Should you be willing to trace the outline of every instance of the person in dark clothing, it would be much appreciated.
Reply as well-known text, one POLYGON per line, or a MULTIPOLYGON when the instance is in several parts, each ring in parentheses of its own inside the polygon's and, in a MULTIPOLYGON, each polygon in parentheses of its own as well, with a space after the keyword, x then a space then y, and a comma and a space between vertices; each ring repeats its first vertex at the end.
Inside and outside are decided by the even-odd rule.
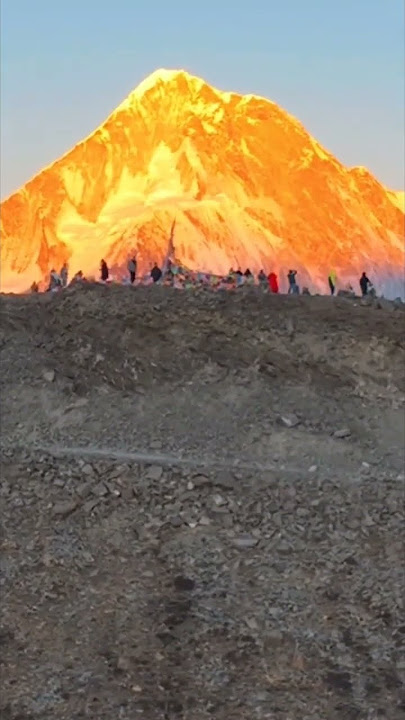
POLYGON ((84 276, 82 271, 80 269, 74 276, 71 281, 69 286, 73 286, 78 284, 79 283, 86 282, 86 278, 84 276))
POLYGON ((362 273, 362 274, 359 282, 362 294, 363 297, 367 295, 369 286, 371 283, 367 276, 365 272, 362 273))
POLYGON ((162 275, 162 271, 158 266, 156 262, 155 263, 151 271, 151 276, 154 282, 155 283, 156 283, 161 279, 162 275))
POLYGON ((49 284, 48 291, 55 291, 62 287, 62 284, 61 279, 57 272, 53 269, 52 268, 50 275, 50 280, 49 284))
POLYGON ((63 288, 66 288, 68 279, 68 266, 66 262, 65 262, 62 267, 60 271, 59 275, 61 279, 61 283, 63 288))
POLYGON ((135 257, 131 257, 128 262, 127 267, 130 277, 130 282, 132 285, 135 281, 136 277, 137 262, 135 257))
POLYGON ((293 270, 290 270, 287 276, 289 285, 288 290, 288 294, 298 294, 299 290, 296 280, 297 271, 293 270))
POLYGON ((245 277, 248 278, 252 276, 252 274, 249 268, 247 269, 246 270, 244 274, 245 277))
POLYGON ((109 276, 109 270, 107 265, 104 259, 101 260, 100 269, 101 279, 104 283, 108 280, 109 276))

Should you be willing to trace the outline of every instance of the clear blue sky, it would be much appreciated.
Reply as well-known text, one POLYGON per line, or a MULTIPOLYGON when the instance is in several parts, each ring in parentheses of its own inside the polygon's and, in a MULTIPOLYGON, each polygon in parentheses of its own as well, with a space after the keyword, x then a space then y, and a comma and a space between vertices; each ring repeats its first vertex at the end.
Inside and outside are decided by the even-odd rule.
POLYGON ((347 165, 366 165, 386 184, 397 189, 404 188, 404 0, 221 0, 1 0, 1 194, 3 198, 93 130, 143 78, 158 67, 183 67, 222 89, 261 94, 277 102, 301 120, 310 132, 347 165))

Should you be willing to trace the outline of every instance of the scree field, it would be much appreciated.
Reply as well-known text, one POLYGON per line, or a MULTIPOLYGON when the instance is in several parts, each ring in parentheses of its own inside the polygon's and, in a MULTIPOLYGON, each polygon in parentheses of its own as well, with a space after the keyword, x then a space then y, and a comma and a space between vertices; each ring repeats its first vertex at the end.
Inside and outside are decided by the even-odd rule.
POLYGON ((247 288, 237 293, 89 285, 51 294, 1 297, 1 502, 2 528, 0 645, 2 686, 0 712, 3 720, 295 720, 398 720, 404 716, 404 491, 405 311, 399 304, 346 298, 270 296, 247 288))

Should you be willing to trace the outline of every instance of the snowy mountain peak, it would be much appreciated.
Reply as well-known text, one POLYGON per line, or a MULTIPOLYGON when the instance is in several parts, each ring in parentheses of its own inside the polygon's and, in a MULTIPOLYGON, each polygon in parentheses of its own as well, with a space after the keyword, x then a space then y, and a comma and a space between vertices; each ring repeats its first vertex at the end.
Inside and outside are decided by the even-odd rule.
POLYGON ((186 82, 188 86, 198 89, 202 87, 205 83, 202 79, 190 74, 185 70, 181 69, 169 69, 161 68, 156 70, 144 79, 126 98, 117 109, 122 110, 128 108, 133 108, 145 95, 151 91, 156 91, 160 88, 167 91, 167 85, 175 85, 182 81, 186 82))
POLYGON ((159 84, 166 84, 175 81, 180 77, 184 78, 189 81, 192 80, 196 80, 203 81, 190 75, 188 72, 183 69, 169 69, 161 68, 154 71, 141 82, 133 92, 139 95, 142 95, 149 90, 159 84))
MULTIPOLYGON (((140 270, 147 270, 151 262, 164 258, 171 225, 176 216, 175 248, 178 259, 190 268, 226 273, 231 265, 277 271, 282 277, 292 265, 299 270, 301 282, 314 290, 324 290, 331 267, 335 269, 341 284, 358 282, 359 274, 365 269, 381 289, 401 284, 404 260, 403 223, 399 193, 388 192, 366 169, 347 169, 306 131, 303 125, 275 103, 260 97, 220 91, 184 70, 159 69, 143 81, 97 129, 1 204, 1 285, 3 290, 24 290, 34 281, 45 281, 51 268, 68 261, 71 271, 97 275, 100 258, 105 257, 116 273, 125 268, 128 254, 137 250, 140 270)), ((388 292, 401 294, 401 289, 388 292)))

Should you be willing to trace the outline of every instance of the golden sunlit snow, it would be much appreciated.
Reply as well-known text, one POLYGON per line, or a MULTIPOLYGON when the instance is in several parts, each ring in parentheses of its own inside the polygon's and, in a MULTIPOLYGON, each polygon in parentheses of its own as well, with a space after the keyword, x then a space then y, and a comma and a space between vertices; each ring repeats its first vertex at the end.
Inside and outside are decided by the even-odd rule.
POLYGON ((101 256, 118 272, 131 251, 137 250, 140 269, 147 270, 154 260, 160 262, 165 254, 171 225, 176 217, 175 247, 178 258, 190 268, 226 273, 231 265, 284 273, 291 265, 300 271, 301 283, 322 290, 331 267, 342 281, 356 281, 363 269, 383 286, 396 286, 401 280, 404 257, 403 235, 404 221, 403 195, 385 189, 365 168, 347 168, 305 131, 303 125, 277 105, 261 97, 222 92, 183 71, 159 70, 143 81, 95 132, 5 200, 1 207, 1 290, 23 292, 35 281, 45 281, 52 267, 59 268, 66 259, 73 275, 78 269, 89 275, 97 273, 101 256))

